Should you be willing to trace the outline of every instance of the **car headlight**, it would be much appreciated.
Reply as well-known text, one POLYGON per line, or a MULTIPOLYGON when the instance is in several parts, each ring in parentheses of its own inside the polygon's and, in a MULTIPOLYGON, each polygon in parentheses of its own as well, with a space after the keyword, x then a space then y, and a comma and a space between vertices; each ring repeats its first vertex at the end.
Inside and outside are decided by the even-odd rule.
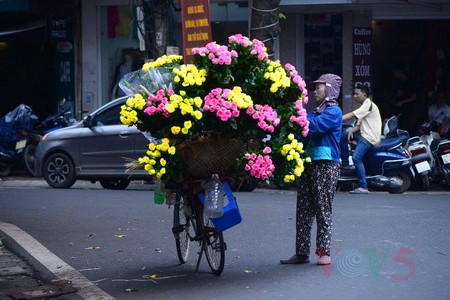
POLYGON ((47 139, 48 135, 49 134, 45 134, 41 139, 41 141, 43 141, 47 139))

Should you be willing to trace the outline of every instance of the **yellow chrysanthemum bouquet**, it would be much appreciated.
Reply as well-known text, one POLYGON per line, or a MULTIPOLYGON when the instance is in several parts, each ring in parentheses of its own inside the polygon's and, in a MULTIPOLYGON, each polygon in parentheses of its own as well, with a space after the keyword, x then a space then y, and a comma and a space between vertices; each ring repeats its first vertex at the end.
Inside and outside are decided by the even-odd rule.
POLYGON ((123 124, 136 126, 142 131, 148 133, 156 139, 150 142, 146 156, 138 159, 138 163, 156 178, 180 182, 203 175, 195 172, 201 167, 209 164, 204 160, 207 156, 216 158, 210 164, 208 172, 213 172, 225 177, 245 176, 259 180, 267 180, 275 176, 280 181, 291 183, 302 174, 304 164, 308 159, 304 153, 302 139, 308 132, 308 123, 303 105, 308 100, 305 82, 292 65, 269 60, 264 44, 256 39, 252 40, 238 34, 229 37, 229 44, 225 46, 212 42, 201 48, 191 49, 194 56, 192 64, 182 64, 182 57, 175 55, 159 57, 156 61, 144 64, 141 70, 130 74, 120 82, 121 87, 130 97, 122 108, 120 117, 123 124), (189 167, 197 162, 196 168, 189 167), (231 155, 231 160, 224 157, 231 155))

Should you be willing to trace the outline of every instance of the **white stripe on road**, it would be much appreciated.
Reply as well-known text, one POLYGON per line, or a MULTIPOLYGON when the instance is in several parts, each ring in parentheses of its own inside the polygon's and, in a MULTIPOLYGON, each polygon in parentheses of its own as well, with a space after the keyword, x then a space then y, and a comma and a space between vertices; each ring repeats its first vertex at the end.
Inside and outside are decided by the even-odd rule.
POLYGON ((2 231, 14 240, 26 251, 58 278, 64 280, 70 281, 73 287, 77 289, 77 294, 85 299, 116 299, 111 296, 99 288, 93 283, 54 254, 43 245, 33 238, 33 237, 14 225, 0 221, 0 231, 2 231))

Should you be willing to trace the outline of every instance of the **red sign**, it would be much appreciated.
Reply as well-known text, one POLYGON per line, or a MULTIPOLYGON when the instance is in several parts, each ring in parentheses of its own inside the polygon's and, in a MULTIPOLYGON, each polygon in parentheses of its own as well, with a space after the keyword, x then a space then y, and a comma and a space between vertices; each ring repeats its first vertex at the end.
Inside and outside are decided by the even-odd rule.
POLYGON ((212 37, 210 21, 210 13, 209 0, 181 0, 182 33, 183 37, 183 47, 184 63, 190 63, 192 59, 191 49, 197 47, 204 47, 207 43, 212 41, 212 37))
POLYGON ((364 84, 371 87, 372 78, 371 71, 371 48, 372 28, 354 28, 353 31, 353 80, 354 86, 358 84, 364 84))

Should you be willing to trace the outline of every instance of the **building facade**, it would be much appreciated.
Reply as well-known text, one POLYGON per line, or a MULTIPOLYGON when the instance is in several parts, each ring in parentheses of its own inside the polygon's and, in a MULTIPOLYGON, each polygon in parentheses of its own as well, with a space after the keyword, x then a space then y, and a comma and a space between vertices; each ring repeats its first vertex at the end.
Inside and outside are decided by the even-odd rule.
MULTIPOLYGON (((355 108, 355 104, 351 99, 353 86, 359 82, 371 85, 375 101, 379 104, 384 118, 393 114, 390 104, 393 89, 392 64, 401 63, 407 66, 418 87, 417 113, 413 122, 417 123, 424 119, 426 108, 432 100, 432 93, 436 66, 441 63, 449 66, 450 44, 450 12, 450 4, 446 1, 433 0, 427 1, 396 1, 342 0, 338 1, 314 0, 282 0, 279 9, 287 17, 279 21, 282 29, 276 48, 276 58, 295 65, 307 82, 313 80, 322 73, 331 72, 341 75, 343 79, 342 104, 344 111, 349 111, 355 108)), ((102 29, 102 7, 106 5, 128 5, 130 1, 109 0, 82 1, 83 62, 82 107, 98 106, 108 99, 108 91, 106 87, 111 88, 113 70, 109 61, 114 60, 109 53, 106 58, 103 46, 109 42, 103 38, 107 35, 102 29)), ((248 25, 252 2, 240 1, 211 1, 211 18, 213 25, 213 35, 216 40, 223 41, 229 35, 236 33, 248 34, 248 25), (225 32, 223 28, 232 28, 225 32), (222 27, 214 26, 223 23, 222 27)), ((180 47, 179 31, 171 46, 180 47)), ((179 19, 174 22, 179 26, 179 19)))
MULTIPOLYGON (((436 68, 440 66, 450 70, 450 3, 445 0, 408 0, 402 1, 358 0, 282 0, 278 9, 286 17, 280 19, 281 33, 276 41, 275 58, 295 65, 307 82, 316 79, 321 73, 332 72, 342 76, 343 84, 341 101, 344 112, 356 108, 351 98, 353 85, 359 82, 368 84, 372 87, 374 100, 379 106, 384 117, 389 117, 392 112, 390 102, 393 87, 392 66, 398 62, 406 65, 416 83, 419 98, 416 104, 417 110, 414 122, 418 122, 424 118, 427 106, 432 101, 436 77, 436 68)), ((116 84, 124 73, 137 68, 149 57, 149 49, 143 49, 142 29, 143 15, 138 9, 139 0, 73 0, 59 1, 57 5, 51 0, 4 0, 0 5, 0 76, 8 79, 2 88, 18 92, 8 92, 9 105, 2 105, 1 114, 14 108, 13 104, 28 103, 40 109, 42 115, 54 113, 59 99, 64 97, 72 103, 74 115, 79 118, 79 110, 91 111, 122 94, 116 84), (56 37, 63 32, 57 25, 66 22, 66 40, 50 39, 49 32, 53 27, 56 37), (22 20, 38 20, 47 20, 39 26, 34 23, 22 20), (48 20, 62 21, 54 26, 49 25, 48 20), (17 33, 9 34, 11 27, 18 29, 17 33), (22 89, 23 83, 27 83, 31 88, 22 89), (34 71, 44 75, 26 75, 34 71), (19 31, 27 25, 29 30, 19 31), (9 8, 1 7, 9 2, 9 8), (29 65, 23 60, 34 62, 29 65), (23 7, 15 7, 22 2, 23 7)), ((252 1, 222 1, 210 0, 213 40, 224 43, 229 35, 249 32, 252 1)), ((180 15, 176 8, 180 1, 170 1, 174 9, 168 14, 155 17, 154 53, 164 54, 168 50, 177 52, 181 49, 181 34, 180 15)))
POLYGON ((446 1, 367 1, 363 0, 349 1, 328 1, 324 0, 310 1, 281 0, 280 10, 288 13, 280 36, 281 52, 281 60, 293 62, 305 76, 306 80, 313 80, 320 72, 335 72, 343 77, 342 106, 345 112, 355 109, 355 103, 351 101, 352 87, 359 82, 368 82, 372 86, 374 101, 379 104, 383 117, 389 117, 393 112, 390 102, 392 98, 394 79, 392 75, 392 65, 402 63, 408 68, 410 77, 416 82, 418 97, 416 104, 417 112, 412 122, 417 123, 426 118, 426 108, 433 99, 433 91, 435 80, 435 70, 440 64, 449 68, 450 42, 450 3, 446 1))

